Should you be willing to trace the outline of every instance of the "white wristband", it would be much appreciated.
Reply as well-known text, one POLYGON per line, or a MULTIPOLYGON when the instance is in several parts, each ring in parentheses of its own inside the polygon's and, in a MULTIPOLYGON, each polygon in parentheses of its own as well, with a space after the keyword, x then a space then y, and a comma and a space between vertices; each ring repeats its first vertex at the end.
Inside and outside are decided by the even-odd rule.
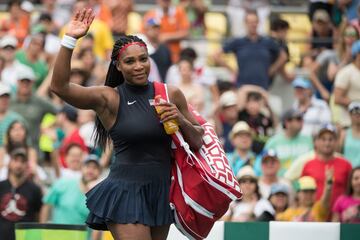
POLYGON ((61 42, 61 45, 67 48, 72 50, 73 49, 74 49, 76 45, 77 39, 67 35, 64 35, 61 42))

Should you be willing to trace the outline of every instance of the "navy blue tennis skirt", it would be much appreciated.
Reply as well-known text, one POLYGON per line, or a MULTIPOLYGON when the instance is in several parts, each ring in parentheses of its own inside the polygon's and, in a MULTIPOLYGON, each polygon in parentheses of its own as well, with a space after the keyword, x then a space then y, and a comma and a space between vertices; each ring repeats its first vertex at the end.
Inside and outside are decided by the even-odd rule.
POLYGON ((174 220, 173 213, 169 204, 170 176, 170 168, 158 164, 154 165, 120 165, 115 169, 111 169, 109 176, 86 193, 87 200, 86 203, 90 212, 86 221, 87 224, 90 228, 98 230, 108 230, 107 223, 114 223, 123 224, 136 223, 146 225, 151 227, 171 224, 174 220))

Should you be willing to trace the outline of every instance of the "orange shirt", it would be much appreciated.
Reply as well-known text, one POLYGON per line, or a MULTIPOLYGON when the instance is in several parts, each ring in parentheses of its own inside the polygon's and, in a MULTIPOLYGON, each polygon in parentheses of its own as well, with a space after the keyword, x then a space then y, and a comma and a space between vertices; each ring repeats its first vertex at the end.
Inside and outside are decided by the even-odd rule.
MULTIPOLYGON (((174 33, 178 31, 185 31, 189 30, 190 24, 185 11, 182 7, 171 7, 166 16, 162 10, 158 8, 157 9, 151 10, 145 14, 143 24, 145 24, 148 19, 153 18, 158 19, 160 23, 160 33, 174 33)), ((172 61, 177 62, 179 58, 180 50, 180 41, 175 41, 168 43, 168 48, 169 46, 172 56, 172 61)))
POLYGON ((16 22, 9 18, 4 19, 0 24, 0 30, 1 32, 5 32, 16 37, 18 41, 18 47, 21 47, 24 40, 27 36, 29 32, 30 23, 30 19, 28 17, 24 16, 23 16, 16 22))

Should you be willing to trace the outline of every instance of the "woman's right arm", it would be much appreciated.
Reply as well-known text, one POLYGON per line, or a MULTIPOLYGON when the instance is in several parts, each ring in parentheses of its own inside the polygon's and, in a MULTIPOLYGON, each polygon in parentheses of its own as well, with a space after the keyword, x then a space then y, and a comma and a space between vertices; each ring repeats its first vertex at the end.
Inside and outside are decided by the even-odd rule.
MULTIPOLYGON (((75 84, 69 82, 71 65, 70 65, 73 49, 62 46, 56 59, 50 89, 66 102, 80 109, 92 109, 99 113, 101 111, 107 106, 107 101, 114 91, 113 89, 103 86, 85 87, 75 84)), ((84 9, 77 12, 67 26, 66 35, 76 39, 83 37, 87 32, 94 18, 93 10, 89 9, 84 9)))

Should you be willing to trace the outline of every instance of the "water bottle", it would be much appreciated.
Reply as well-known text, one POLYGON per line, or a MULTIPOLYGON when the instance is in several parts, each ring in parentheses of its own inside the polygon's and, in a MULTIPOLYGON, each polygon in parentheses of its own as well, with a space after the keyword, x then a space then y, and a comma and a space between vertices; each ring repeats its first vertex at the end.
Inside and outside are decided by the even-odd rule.
MULTIPOLYGON (((175 133, 175 132, 179 130, 179 128, 178 124, 176 120, 169 120, 165 122, 163 122, 163 125, 166 133, 170 135, 175 133)), ((163 103, 167 101, 158 96, 156 96, 155 99, 155 104, 156 104, 163 103)), ((160 113, 162 108, 161 106, 157 106, 155 105, 155 110, 156 108, 157 113, 160 113)))

